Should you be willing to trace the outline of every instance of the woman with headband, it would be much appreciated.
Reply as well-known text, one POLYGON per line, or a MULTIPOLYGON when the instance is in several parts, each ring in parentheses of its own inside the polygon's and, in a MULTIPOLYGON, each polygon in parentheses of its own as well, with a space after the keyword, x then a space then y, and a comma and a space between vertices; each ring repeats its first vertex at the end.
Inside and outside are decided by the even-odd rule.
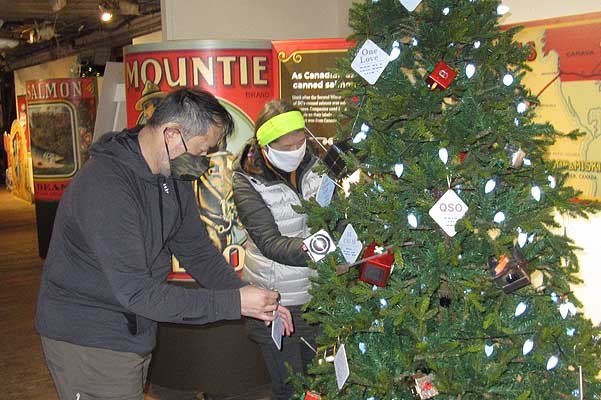
POLYGON ((302 341, 309 342, 314 348, 317 327, 309 325, 302 319, 301 305, 309 301, 310 278, 316 272, 307 267, 308 256, 303 249, 303 239, 311 235, 307 222, 307 216, 296 212, 293 207, 316 195, 322 178, 312 170, 318 160, 307 145, 304 119, 301 111, 280 100, 275 100, 266 104, 255 124, 255 136, 243 149, 234 166, 233 186, 235 202, 240 220, 246 228, 248 235, 243 279, 258 286, 279 291, 282 305, 286 306, 293 315, 295 335, 282 338, 282 351, 278 350, 271 338, 271 330, 262 321, 247 319, 246 324, 249 337, 260 345, 272 382, 272 396, 273 400, 288 399, 292 396, 292 388, 286 384, 287 374, 285 363, 289 363, 296 372, 303 372, 314 356, 313 350, 302 341))

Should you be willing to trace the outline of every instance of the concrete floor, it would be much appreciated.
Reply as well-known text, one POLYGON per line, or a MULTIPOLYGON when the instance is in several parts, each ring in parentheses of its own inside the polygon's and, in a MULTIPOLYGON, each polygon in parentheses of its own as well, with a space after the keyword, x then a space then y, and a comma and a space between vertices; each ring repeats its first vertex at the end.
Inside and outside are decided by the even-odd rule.
POLYGON ((57 400, 51 378, 46 368, 41 350, 39 339, 33 328, 33 319, 42 263, 38 256, 37 237, 35 226, 35 211, 33 206, 14 197, 3 189, 0 192, 0 347, 0 382, 2 382, 2 393, 0 397, 7 400, 18 399, 43 400, 57 400))
MULTIPOLYGON (((0 398, 4 400, 53 400, 57 399, 51 378, 45 365, 38 336, 33 328, 33 320, 42 264, 42 260, 38 256, 37 238, 35 220, 35 211, 33 206, 9 194, 4 188, 0 188, 0 381, 2 385, 0 392, 0 398)), ((151 387, 145 400, 172 400, 203 399, 202 395, 195 393, 175 391, 159 387, 151 387)), ((269 399, 269 388, 264 385, 234 399, 269 399)))

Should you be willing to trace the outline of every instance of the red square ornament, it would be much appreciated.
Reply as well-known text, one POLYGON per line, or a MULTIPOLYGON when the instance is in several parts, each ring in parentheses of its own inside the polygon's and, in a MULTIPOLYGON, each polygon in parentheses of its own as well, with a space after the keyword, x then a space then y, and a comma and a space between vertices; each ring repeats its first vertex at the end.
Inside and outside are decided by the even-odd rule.
POLYGON ((363 258, 375 257, 364 262, 361 267, 360 278, 362 281, 373 284, 380 287, 385 287, 387 283, 394 261, 394 256, 389 249, 384 253, 377 257, 375 251, 377 244, 374 242, 369 245, 366 249, 363 258))
POLYGON ((457 72, 455 71, 444 62, 440 60, 436 65, 434 69, 426 79, 426 83, 427 83, 431 90, 435 90, 436 88, 447 89, 450 85, 457 75, 457 72))
POLYGON ((318 394, 312 391, 307 391, 304 396, 304 400, 319 400, 323 398, 318 394))

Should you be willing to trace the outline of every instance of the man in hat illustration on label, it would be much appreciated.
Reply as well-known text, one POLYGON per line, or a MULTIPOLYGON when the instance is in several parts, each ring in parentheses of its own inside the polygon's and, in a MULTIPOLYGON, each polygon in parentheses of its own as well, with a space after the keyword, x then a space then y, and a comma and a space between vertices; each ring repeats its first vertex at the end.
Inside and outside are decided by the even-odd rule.
POLYGON ((161 90, 159 86, 151 81, 146 81, 144 88, 142 92, 142 97, 136 102, 135 107, 135 111, 142 111, 137 121, 137 125, 145 125, 150 118, 154 112, 156 106, 168 93, 161 90))

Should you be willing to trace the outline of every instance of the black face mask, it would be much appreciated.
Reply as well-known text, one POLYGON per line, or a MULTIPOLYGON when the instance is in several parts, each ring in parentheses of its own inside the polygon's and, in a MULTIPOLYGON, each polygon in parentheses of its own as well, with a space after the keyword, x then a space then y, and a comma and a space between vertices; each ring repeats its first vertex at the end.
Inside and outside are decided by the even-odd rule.
POLYGON ((170 169, 172 178, 181 180, 192 181, 200 178, 209 168, 209 163, 210 161, 208 157, 204 155, 194 155, 189 153, 185 142, 180 132, 185 151, 185 152, 173 159, 170 158, 169 150, 166 141, 165 145, 169 159, 170 169))

